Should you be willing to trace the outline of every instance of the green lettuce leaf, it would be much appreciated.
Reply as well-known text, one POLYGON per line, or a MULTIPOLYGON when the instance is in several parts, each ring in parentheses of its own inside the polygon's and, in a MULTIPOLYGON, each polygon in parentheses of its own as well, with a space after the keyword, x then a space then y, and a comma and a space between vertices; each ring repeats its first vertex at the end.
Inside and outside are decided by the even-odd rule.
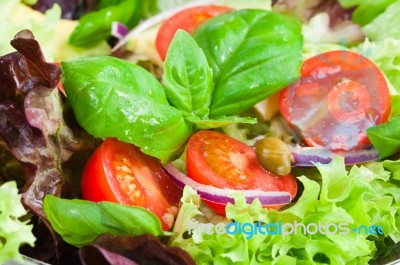
MULTIPOLYGON (((180 235, 170 243, 183 248, 193 256, 198 264, 334 264, 366 264, 375 257, 377 247, 387 238, 396 242, 400 242, 400 207, 400 190, 397 182, 389 177, 391 173, 384 168, 382 163, 372 163, 346 169, 343 158, 337 157, 328 165, 316 165, 321 175, 322 183, 311 180, 304 176, 298 178, 305 188, 297 202, 290 207, 280 211, 264 209, 257 199, 248 205, 242 196, 235 196, 235 204, 228 204, 226 208, 227 218, 242 224, 247 223, 262 222, 266 224, 292 223, 314 224, 336 224, 342 233, 305 233, 300 232, 289 234, 274 234, 272 229, 270 234, 253 233, 252 237, 247 240, 250 230, 245 233, 224 234, 198 232, 186 237, 180 235), (362 226, 370 227, 374 225, 381 228, 383 235, 375 234, 366 231, 362 226)), ((183 217, 180 221, 180 228, 175 231, 182 235, 188 230, 188 223, 198 208, 198 204, 188 198, 194 197, 192 193, 184 195, 182 207, 190 208, 185 227, 183 217)))
MULTIPOLYGON (((0 34, 2 37, 0 41, 0 56, 14 51, 10 45, 9 46, 9 41, 13 38, 16 33, 24 29, 29 29, 34 32, 35 36, 41 43, 45 43, 49 41, 54 34, 54 27, 60 19, 61 15, 61 9, 59 5, 55 5, 45 13, 42 20, 32 18, 28 19, 25 17, 17 19, 9 15, 14 13, 16 9, 20 8, 20 0, 5 0, 0 2, 0 8, 2 11, 0 15, 0 22, 2 26, 0 29, 0 34)), ((51 53, 45 51, 48 56, 52 57, 51 53)), ((48 47, 49 51, 51 49, 48 47)))
POLYGON ((378 16, 370 23, 366 25, 362 28, 363 33, 371 40, 382 40, 390 38, 400 39, 400 15, 399 17, 400 11, 400 1, 396 1, 389 5, 386 10, 378 16))
POLYGON ((182 203, 178 214, 174 223, 173 232, 177 234, 174 238, 175 243, 179 243, 184 241, 183 235, 187 230, 187 222, 198 215, 202 215, 202 213, 199 209, 201 200, 199 195, 189 186, 185 186, 182 197, 180 201, 182 203))
POLYGON ((391 111, 390 118, 394 118, 393 117, 400 114, 400 95, 392 95, 391 98, 391 111))
POLYGON ((391 94, 400 94, 400 51, 398 48, 400 45, 400 39, 388 38, 388 39, 376 41, 370 42, 372 41, 367 40, 363 43, 355 48, 355 52, 356 51, 366 56, 370 59, 375 62, 380 69, 386 76, 391 94))
POLYGON ((0 240, 0 264, 4 264, 4 262, 9 261, 13 259, 22 260, 22 257, 19 253, 19 248, 21 245, 28 244, 33 247, 36 240, 32 233, 32 225, 27 225, 28 221, 22 221, 19 219, 27 214, 27 213, 22 204, 20 195, 18 194, 18 190, 15 182, 7 182, 0 186, 0 240))
POLYGON ((339 0, 340 4, 345 8, 355 8, 352 15, 352 20, 356 23, 361 25, 365 25, 372 21, 376 17, 380 14, 392 3, 397 0, 339 0))
POLYGON ((389 160, 385 160, 383 163, 384 167, 390 171, 391 171, 393 176, 392 177, 393 179, 400 180, 400 160, 395 161, 389 160))

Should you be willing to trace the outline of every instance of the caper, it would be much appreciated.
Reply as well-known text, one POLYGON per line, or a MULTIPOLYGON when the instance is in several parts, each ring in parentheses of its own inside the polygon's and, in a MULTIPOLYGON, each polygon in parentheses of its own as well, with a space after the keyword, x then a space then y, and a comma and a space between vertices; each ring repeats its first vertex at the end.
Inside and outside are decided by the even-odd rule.
POLYGON ((255 152, 258 160, 261 165, 264 169, 280 176, 284 176, 289 174, 291 170, 291 162, 293 161, 293 157, 286 143, 279 139, 274 137, 266 137, 256 142, 255 147, 255 152))

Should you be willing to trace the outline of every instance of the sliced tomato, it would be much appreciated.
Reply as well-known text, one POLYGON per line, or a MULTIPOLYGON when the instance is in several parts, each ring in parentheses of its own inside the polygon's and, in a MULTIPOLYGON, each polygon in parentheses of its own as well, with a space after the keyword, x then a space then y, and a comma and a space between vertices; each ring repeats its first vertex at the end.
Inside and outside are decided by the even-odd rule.
POLYGON ((87 163, 84 170, 82 180, 82 194, 84 199, 97 202, 104 201, 108 201, 120 203, 126 205, 132 205, 144 207, 158 216, 162 224, 163 230, 168 230, 172 225, 174 221, 174 217, 177 213, 177 207, 182 194, 181 190, 177 188, 163 170, 160 161, 141 152, 136 146, 119 141, 115 139, 109 138, 104 141, 96 150, 90 158, 87 163))
MULTIPOLYGON (((272 191, 285 191, 290 193, 292 200, 295 196, 297 191, 297 185, 296 180, 293 175, 282 176, 278 176, 262 168, 257 159, 254 149, 247 145, 237 140, 219 132, 203 130, 196 133, 191 137, 188 144, 186 157, 188 176, 198 182, 204 184, 220 188, 272 191)), ((205 202, 215 211, 220 214, 224 214, 225 205, 219 205, 215 203, 205 202)))
POLYGON ((156 48, 162 60, 164 60, 166 56, 168 48, 175 34, 178 29, 182 29, 191 34, 197 27, 208 19, 226 12, 233 10, 232 8, 226 6, 210 5, 206 5, 204 6, 198 6, 185 9, 177 13, 164 22, 161 26, 156 37, 156 43, 155 41, 156 48))
POLYGON ((307 145, 325 147, 335 150, 346 150, 363 149, 370 144, 366 134, 366 128, 386 122, 390 113, 390 94, 388 86, 382 73, 374 63, 360 54, 348 51, 331 51, 311 58, 305 61, 301 69, 301 79, 297 82, 280 92, 280 110, 283 116, 297 134, 307 145))

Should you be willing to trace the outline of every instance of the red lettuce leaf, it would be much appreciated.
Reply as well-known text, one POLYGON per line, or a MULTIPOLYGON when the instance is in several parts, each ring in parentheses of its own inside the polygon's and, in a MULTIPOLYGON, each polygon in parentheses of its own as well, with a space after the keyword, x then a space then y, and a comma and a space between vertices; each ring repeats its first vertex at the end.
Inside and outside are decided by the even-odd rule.
POLYGON ((344 9, 337 0, 278 0, 273 2, 273 10, 293 16, 299 18, 303 23, 308 22, 310 18, 317 14, 321 12, 325 12, 329 14, 332 28, 343 21, 351 20, 352 9, 344 9))
POLYGON ((46 194, 61 196, 63 184, 68 184, 63 178, 62 163, 66 162, 74 152, 92 150, 93 138, 79 130, 75 134, 64 119, 64 111, 65 99, 56 87, 60 79, 61 72, 57 65, 46 63, 39 45, 30 31, 24 30, 16 35, 10 44, 18 51, 13 53, 0 57, 0 67, 3 73, 0 77, 0 91, 2 91, 0 98, 0 136, 7 145, 12 155, 25 166, 26 182, 23 188, 23 201, 35 214, 44 217, 42 210, 42 200, 46 194))
MULTIPOLYGON (((273 2, 273 10, 296 17, 299 19, 305 24, 311 23, 312 19, 318 14, 322 13, 326 13, 328 21, 327 22, 326 29, 320 29, 324 32, 319 32, 323 36, 318 36, 318 31, 312 34, 315 34, 311 42, 321 42, 344 43, 351 44, 363 41, 365 37, 361 30, 360 26, 354 23, 351 19, 354 9, 344 9, 340 4, 338 0, 278 0, 273 2)), ((312 22, 318 25, 322 21, 312 22)), ((307 41, 307 33, 305 37, 307 41)))
POLYGON ((58 4, 61 8, 62 12, 62 18, 69 19, 77 19, 84 14, 93 10, 96 6, 98 1, 96 0, 37 0, 35 4, 31 6, 34 9, 39 11, 43 13, 47 10, 51 8, 54 4, 58 4))
POLYGON ((51 229, 42 210, 42 200, 48 194, 63 197, 71 198, 79 196, 80 169, 81 165, 69 165, 73 168, 64 167, 73 154, 86 154, 82 156, 86 158, 95 147, 95 139, 84 131, 77 123, 64 97, 56 87, 60 79, 61 71, 57 65, 46 62, 39 45, 30 31, 24 30, 16 35, 10 44, 18 51, 0 57, 0 181, 11 180, 15 177, 18 182, 24 205, 36 216, 32 220, 35 230, 40 231, 39 235, 48 234, 44 237, 38 236, 38 242, 34 249, 24 248, 24 252, 45 261, 51 257, 58 261, 65 251, 66 245, 51 229), (65 171, 78 175, 74 178, 68 177, 65 171), (10 165, 13 171, 9 173, 10 165))
POLYGON ((19 189, 24 185, 25 181, 25 176, 23 170, 21 169, 21 165, 18 160, 15 159, 12 155, 10 151, 9 151, 5 142, 2 142, 1 137, 0 140, 0 183, 3 183, 9 181, 16 181, 17 185, 19 189))
POLYGON ((162 244, 158 238, 151 235, 131 236, 117 236, 106 234, 97 238, 91 245, 81 248, 80 253, 81 260, 83 264, 120 264, 119 261, 122 260, 121 256, 130 260, 132 263, 126 263, 132 265, 136 264, 157 265, 195 265, 193 258, 188 253, 182 249, 177 247, 168 247, 162 244))
POLYGON ((116 265, 139 265, 139 264, 123 256, 109 251, 103 248, 96 245, 91 245, 84 247, 85 248, 81 251, 81 255, 82 263, 85 265, 97 264, 98 265, 107 265, 111 264, 116 265))
POLYGON ((17 34, 11 44, 18 52, 11 53, 7 55, 0 57, 0 71, 3 75, 0 75, 0 101, 8 100, 15 101, 19 98, 23 97, 31 90, 35 87, 40 86, 51 88, 55 88, 60 79, 61 73, 60 69, 56 64, 46 63, 38 42, 34 38, 31 32, 27 30, 23 30, 17 34))
MULTIPOLYGON (((36 260, 43 261, 50 264, 60 264, 62 263, 76 252, 78 250, 72 246, 67 244, 62 240, 60 236, 55 233, 48 222, 34 215, 31 219, 31 223, 33 224, 33 228, 32 232, 37 239, 34 247, 28 246, 30 245, 25 245, 20 248, 20 253, 36 260)), ((75 262, 73 263, 65 263, 68 264, 78 264, 75 262)))

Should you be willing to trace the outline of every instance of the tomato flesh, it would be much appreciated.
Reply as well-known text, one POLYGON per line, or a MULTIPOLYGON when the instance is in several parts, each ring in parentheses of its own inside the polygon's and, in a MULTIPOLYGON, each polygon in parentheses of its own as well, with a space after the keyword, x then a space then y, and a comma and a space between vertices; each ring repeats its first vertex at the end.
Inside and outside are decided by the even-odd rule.
POLYGON ((203 23, 207 20, 213 17, 232 10, 232 8, 226 6, 210 5, 204 6, 198 6, 185 9, 177 13, 164 22, 161 26, 156 37, 156 43, 155 41, 156 48, 162 60, 165 60, 168 48, 175 34, 178 29, 182 29, 191 34, 199 25, 203 23))
MULTIPOLYGON (((254 149, 243 143, 222 133, 204 130, 196 133, 190 138, 187 149, 186 158, 188 176, 198 182, 204 184, 213 186, 219 188, 226 188, 240 190, 285 191, 290 193, 292 200, 295 196, 297 191, 297 185, 296 180, 293 175, 282 176, 278 176, 262 168, 257 159, 254 149)), ((220 214, 224 214, 225 210, 225 205, 205 201, 214 211, 220 214)))
POLYGON ((88 161, 85 167, 82 178, 82 195, 84 199, 97 202, 104 201, 108 201, 120 203, 126 205, 133 205, 145 208, 157 215, 162 223, 163 229, 168 230, 173 225, 174 217, 177 213, 177 207, 182 194, 181 190, 174 185, 167 174, 163 171, 160 161, 142 153, 138 148, 133 145, 122 142, 115 139, 109 138, 104 141, 95 151, 88 161))
POLYGON ((312 146, 326 147, 332 150, 346 150, 363 149, 370 145, 366 132, 366 128, 386 122, 390 113, 390 93, 384 76, 373 62, 359 54, 347 51, 332 51, 311 58, 305 61, 301 69, 301 77, 299 81, 281 91, 280 96, 280 110, 283 116, 295 132, 307 145, 312 146))

